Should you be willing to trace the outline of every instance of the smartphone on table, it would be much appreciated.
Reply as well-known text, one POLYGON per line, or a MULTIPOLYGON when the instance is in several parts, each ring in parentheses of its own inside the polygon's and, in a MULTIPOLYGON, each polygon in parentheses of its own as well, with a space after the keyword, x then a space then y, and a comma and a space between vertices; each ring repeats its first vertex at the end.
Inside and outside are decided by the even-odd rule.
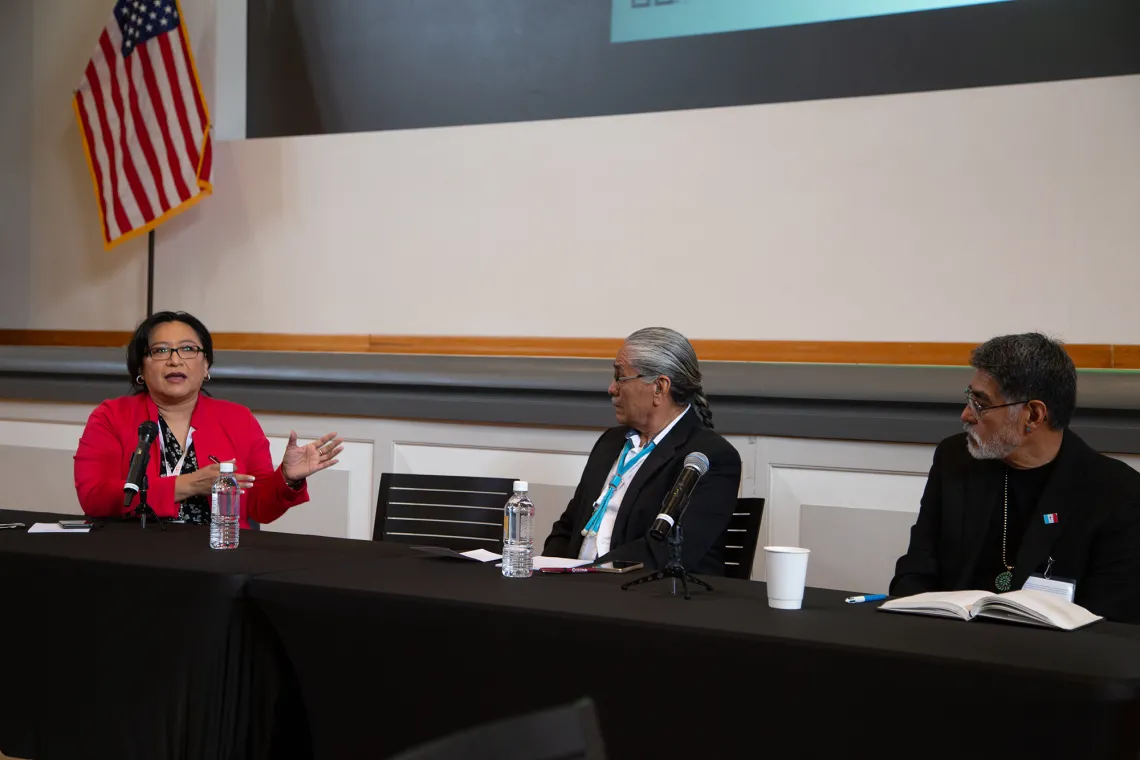
POLYGON ((547 574, 611 573, 626 573, 643 568, 642 562, 618 560, 599 564, 583 565, 568 567, 552 567, 542 568, 541 573, 547 574))
POLYGON ((620 560, 615 561, 603 563, 595 566, 599 572, 614 573, 625 573, 635 571, 643 568, 643 562, 620 560))

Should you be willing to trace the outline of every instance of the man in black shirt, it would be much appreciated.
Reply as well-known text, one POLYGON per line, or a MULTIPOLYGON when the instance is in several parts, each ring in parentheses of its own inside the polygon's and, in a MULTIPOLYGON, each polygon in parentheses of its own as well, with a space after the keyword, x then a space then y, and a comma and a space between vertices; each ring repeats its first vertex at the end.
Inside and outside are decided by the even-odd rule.
POLYGON ((976 372, 967 390, 962 419, 965 432, 945 440, 938 446, 907 553, 898 560, 889 593, 896 597, 924 592, 973 589, 1001 592, 1021 588, 1032 573, 1076 580, 1075 602, 1096 614, 1119 621, 1140 623, 1140 474, 1120 461, 1096 453, 1068 428, 1075 405, 1077 376, 1073 363, 1060 344, 1036 333, 996 337, 976 349, 970 361, 976 372))

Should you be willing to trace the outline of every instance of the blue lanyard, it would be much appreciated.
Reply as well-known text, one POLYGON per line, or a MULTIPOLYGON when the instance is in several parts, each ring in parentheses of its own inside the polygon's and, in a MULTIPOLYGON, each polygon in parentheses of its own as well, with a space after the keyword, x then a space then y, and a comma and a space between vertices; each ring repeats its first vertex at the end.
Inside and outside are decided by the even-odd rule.
POLYGON ((626 458, 632 448, 632 441, 627 439, 625 446, 619 459, 615 475, 611 480, 606 492, 601 500, 595 504, 595 509, 590 519, 582 531, 583 536, 596 536, 613 495, 622 482, 624 475, 654 449, 656 442, 652 442, 627 463, 626 458))

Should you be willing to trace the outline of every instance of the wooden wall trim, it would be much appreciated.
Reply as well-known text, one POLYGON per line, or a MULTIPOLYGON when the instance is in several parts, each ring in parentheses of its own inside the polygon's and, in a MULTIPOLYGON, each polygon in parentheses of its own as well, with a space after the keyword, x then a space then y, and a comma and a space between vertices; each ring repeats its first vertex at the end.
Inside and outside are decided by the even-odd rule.
MULTIPOLYGON (((349 353, 612 358, 621 344, 622 338, 575 338, 353 335, 311 335, 264 333, 214 333, 215 348, 224 350, 349 353)), ((899 342, 771 341, 696 340, 692 341, 701 360, 716 361, 966 366, 973 343, 899 342)), ((124 347, 132 334, 125 331, 0 330, 0 345, 21 346, 124 347)), ((1140 346, 1116 346, 1105 344, 1074 344, 1065 346, 1080 369, 1140 369, 1140 346)))
POLYGON ((91 331, 69 330, 60 331, 46 330, 0 330, 0 345, 17 346, 53 346, 76 347, 124 347, 133 333, 128 332, 110 331, 91 331))
POLYGON ((1119 345, 1113 347, 1113 367, 1119 369, 1140 369, 1140 346, 1132 345, 1119 345))

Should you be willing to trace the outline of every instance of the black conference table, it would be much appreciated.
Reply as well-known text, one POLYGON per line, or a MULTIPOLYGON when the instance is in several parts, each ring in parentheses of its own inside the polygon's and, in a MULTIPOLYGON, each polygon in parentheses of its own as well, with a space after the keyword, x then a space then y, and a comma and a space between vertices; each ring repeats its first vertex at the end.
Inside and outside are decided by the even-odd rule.
MULTIPOLYGON (((36 760, 77 758, 202 759, 259 758, 379 758, 461 728, 589 695, 595 700, 611 758, 718 757, 770 753, 790 757, 883 757, 1137 758, 1140 732, 1140 627, 1101 623, 1071 634, 987 621, 966 623, 877 612, 872 605, 844 606, 841 593, 810 589, 803 611, 768 610, 763 583, 713 579, 717 592, 682 601, 661 583, 620 591, 629 576, 563 575, 505 580, 494 566, 418 556, 400 545, 245 531, 239 551, 210 552, 205 527, 140 528, 136 523, 110 523, 86 536, 35 535, 0 529, 0 752, 36 760)), ((51 521, 51 515, 2 512, 0 521, 51 521)))
POLYGON ((809 589, 802 611, 770 610, 762 583, 714 579, 715 592, 682 600, 662 582, 623 591, 618 587, 631 576, 587 574, 505 579, 495 567, 439 558, 409 558, 352 566, 328 566, 259 576, 250 581, 249 596, 263 610, 287 653, 305 704, 316 759, 378 758, 472 725, 589 696, 595 701, 611 758, 840 757, 1132 758, 1140 746, 1140 626, 1104 623, 1069 633, 993 621, 966 622, 880 612, 872 605, 845 605, 839 592, 809 589))
MULTIPOLYGON (((228 760, 232 758, 308 757, 308 744, 295 742, 305 723, 287 665, 269 629, 243 597, 249 578, 261 573, 408 555, 408 549, 385 544, 243 530, 238 551, 210 551, 206 526, 169 525, 163 532, 152 521, 143 532, 137 522, 111 522, 85 535, 29 534, 22 529, 0 531, 0 753, 36 760, 111 758, 118 760, 228 760), (280 726, 290 726, 289 742, 282 744, 274 732, 280 726)), ((0 522, 51 522, 76 516, 2 510, 0 522)))

